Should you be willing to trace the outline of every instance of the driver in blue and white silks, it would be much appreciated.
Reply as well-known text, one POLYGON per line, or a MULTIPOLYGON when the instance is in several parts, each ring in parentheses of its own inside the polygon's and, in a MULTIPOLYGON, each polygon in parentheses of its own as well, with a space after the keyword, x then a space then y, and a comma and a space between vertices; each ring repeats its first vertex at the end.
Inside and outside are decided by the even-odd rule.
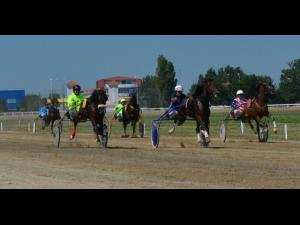
POLYGON ((40 108, 39 111, 38 116, 42 119, 44 119, 48 114, 49 107, 49 103, 45 103, 45 105, 40 108))
POLYGON ((181 85, 177 85, 174 90, 174 91, 171 96, 171 105, 169 107, 168 111, 169 111, 168 115, 170 119, 174 119, 174 118, 178 113, 178 111, 177 110, 181 108, 180 105, 184 106, 183 105, 184 101, 186 97, 186 96, 183 92, 183 86, 181 85))

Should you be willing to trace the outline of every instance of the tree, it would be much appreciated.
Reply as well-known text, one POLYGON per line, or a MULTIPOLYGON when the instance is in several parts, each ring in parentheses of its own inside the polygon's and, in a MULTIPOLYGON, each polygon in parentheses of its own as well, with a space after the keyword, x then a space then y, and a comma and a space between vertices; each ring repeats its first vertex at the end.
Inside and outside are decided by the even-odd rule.
MULTIPOLYGON (((198 78, 198 82, 192 85, 190 91, 193 93, 197 85, 201 84, 204 79, 210 78, 214 80, 214 84, 219 92, 216 98, 211 99, 211 104, 220 105, 229 105, 232 100, 235 96, 236 91, 240 89, 244 90, 246 97, 251 98, 255 97, 257 94, 257 88, 260 81, 264 81, 275 89, 275 85, 273 84, 273 80, 268 76, 258 76, 254 74, 248 75, 239 67, 233 68, 235 67, 227 66, 224 68, 220 68, 217 73, 214 69, 210 68, 205 75, 200 74, 198 78)), ((279 100, 278 96, 275 97, 269 100, 271 103, 273 99, 279 100)))
POLYGON ((287 103, 293 103, 300 102, 300 59, 296 59, 298 60, 294 60, 288 64, 289 68, 287 69, 283 69, 282 72, 280 80, 279 89, 279 93, 281 98, 287 103))
POLYGON ((165 107, 169 105, 170 101, 170 97, 177 83, 177 79, 175 78, 176 74, 172 62, 168 61, 162 54, 158 58, 157 62, 156 75, 156 81, 158 90, 160 107, 161 106, 165 107))
POLYGON ((23 110, 28 111, 37 111, 43 103, 43 102, 40 96, 38 95, 33 94, 31 95, 26 95, 24 99, 22 99, 20 105, 23 110))
POLYGON ((140 105, 143 107, 160 107, 159 102, 159 92, 156 80, 156 76, 147 75, 144 79, 143 77, 141 88, 140 86, 140 105))
POLYGON ((53 98, 60 98, 60 94, 56 93, 52 93, 54 94, 49 94, 48 98, 50 99, 53 98))

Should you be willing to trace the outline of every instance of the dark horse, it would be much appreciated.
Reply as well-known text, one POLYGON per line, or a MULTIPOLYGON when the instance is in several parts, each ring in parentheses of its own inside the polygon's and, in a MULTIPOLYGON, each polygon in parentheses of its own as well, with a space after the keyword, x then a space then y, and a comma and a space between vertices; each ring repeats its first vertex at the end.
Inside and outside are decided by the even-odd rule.
POLYGON ((136 130, 136 125, 139 120, 142 119, 141 116, 141 111, 139 106, 137 102, 137 97, 136 93, 132 93, 128 96, 130 97, 128 102, 125 107, 123 111, 123 117, 122 121, 123 123, 124 135, 121 137, 128 137, 128 135, 126 133, 127 126, 130 122, 131 123, 132 129, 132 138, 136 138, 138 136, 135 134, 136 130))
POLYGON ((200 142, 203 146, 207 147, 210 141, 209 137, 209 133, 210 119, 209 121, 210 113, 210 101, 213 96, 217 93, 217 90, 213 83, 213 80, 209 79, 205 79, 201 85, 198 85, 194 93, 190 96, 186 98, 184 106, 178 110, 178 114, 176 116, 174 120, 174 127, 169 130, 169 133, 173 133, 175 128, 176 123, 179 126, 183 124, 188 116, 196 120, 197 125, 196 127, 196 131, 198 142, 200 142))
MULTIPOLYGON (((42 129, 45 129, 45 127, 50 125, 51 129, 51 133, 53 133, 53 127, 55 120, 60 120, 61 118, 60 113, 58 107, 59 107, 59 103, 57 98, 52 98, 51 100, 51 104, 49 104, 48 109, 48 113, 45 117, 41 118, 42 120, 42 129)), ((40 118, 39 116, 37 119, 40 118)))
MULTIPOLYGON (((101 137, 105 134, 103 132, 104 126, 104 122, 103 122, 106 112, 106 103, 108 99, 108 98, 105 91, 103 90, 94 90, 91 96, 87 99, 86 103, 83 103, 76 117, 72 119, 73 125, 71 132, 70 140, 73 140, 75 138, 77 131, 77 126, 79 122, 85 122, 89 119, 90 120, 92 124, 95 137, 98 143, 99 141, 100 143, 100 135, 101 137)), ((70 119, 70 117, 68 113, 64 114, 70 119)), ((106 146, 107 140, 105 144, 102 143, 105 148, 106 146)))
MULTIPOLYGON (((264 125, 261 122, 262 118, 265 116, 272 119, 273 123, 273 130, 276 134, 277 132, 277 128, 276 124, 275 119, 268 110, 268 106, 267 104, 269 95, 273 93, 273 89, 272 87, 267 85, 263 82, 260 82, 257 89, 258 94, 255 98, 251 99, 248 100, 247 104, 243 113, 243 120, 248 122, 250 126, 254 133, 258 135, 260 130, 259 128, 264 125), (251 120, 255 120, 257 126, 255 131, 251 121, 251 120)), ((266 141, 266 139, 262 138, 259 134, 258 138, 260 142, 266 141)))

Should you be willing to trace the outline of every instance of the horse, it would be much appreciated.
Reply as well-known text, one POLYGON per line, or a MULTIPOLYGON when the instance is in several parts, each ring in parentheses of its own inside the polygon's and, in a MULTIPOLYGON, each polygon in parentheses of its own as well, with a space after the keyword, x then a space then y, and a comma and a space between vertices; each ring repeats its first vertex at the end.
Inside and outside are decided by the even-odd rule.
MULTIPOLYGON (((49 126, 50 124, 51 130, 51 135, 53 132, 53 127, 55 120, 60 120, 61 118, 60 113, 58 107, 59 107, 59 103, 57 98, 53 98, 49 101, 51 101, 51 105, 50 103, 48 110, 48 114, 44 117, 40 119, 42 119, 42 129, 44 130, 46 126, 49 126)), ((36 120, 40 118, 41 117, 37 117, 36 120)))
POLYGON ((127 126, 130 122, 131 123, 132 129, 132 138, 137 138, 137 135, 135 134, 136 130, 136 125, 138 121, 142 119, 141 115, 141 111, 139 106, 137 102, 137 97, 136 93, 133 93, 129 94, 129 98, 130 97, 128 102, 125 106, 124 110, 123 111, 123 120, 122 118, 124 134, 122 137, 128 137, 127 133, 126 132, 127 126))
MULTIPOLYGON (((274 92, 273 88, 272 87, 267 85, 263 82, 260 82, 258 86, 257 91, 258 92, 257 96, 252 99, 248 99, 245 109, 243 112, 243 115, 242 120, 248 122, 254 134, 258 134, 259 133, 259 127, 264 125, 261 122, 262 118, 265 116, 271 119, 272 119, 273 125, 273 129, 274 133, 277 133, 277 127, 275 119, 271 114, 268 109, 268 105, 267 104, 269 95, 273 94, 274 92), (255 130, 251 122, 251 120, 255 120, 257 126, 255 130)), ((258 135, 259 142, 263 142, 267 140, 263 138, 262 138, 258 135)))
POLYGON ((174 119, 174 126, 169 130, 169 134, 172 134, 175 130, 175 125, 179 126, 183 124, 187 118, 187 116, 191 118, 196 121, 196 130, 197 140, 202 146, 207 147, 210 141, 209 134, 210 119, 209 121, 210 113, 210 100, 219 92, 214 85, 212 79, 204 79, 202 84, 197 86, 195 92, 186 98, 182 107, 178 109, 178 113, 174 119))
MULTIPOLYGON (((78 113, 76 117, 71 119, 69 114, 68 112, 64 115, 66 116, 73 122, 73 126, 71 130, 70 140, 73 140, 75 138, 77 131, 77 126, 79 122, 85 122, 89 119, 91 122, 93 127, 94 135, 95 138, 97 142, 101 142, 100 141, 99 135, 103 137, 104 133, 103 131, 104 129, 104 122, 103 122, 106 112, 106 103, 108 99, 108 98, 105 91, 101 89, 97 89, 92 92, 92 93, 90 97, 84 102, 82 104, 78 113)), ((106 143, 102 146, 106 147, 107 140, 106 143)), ((63 119, 62 117, 61 122, 63 119)))

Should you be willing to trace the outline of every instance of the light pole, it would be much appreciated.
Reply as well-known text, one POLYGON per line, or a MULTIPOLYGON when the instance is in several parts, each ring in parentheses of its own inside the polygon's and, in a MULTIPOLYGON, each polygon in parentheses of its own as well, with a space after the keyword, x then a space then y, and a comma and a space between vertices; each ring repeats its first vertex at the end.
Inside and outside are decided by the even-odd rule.
POLYGON ((137 80, 138 82, 136 75, 135 77, 136 88, 137 92, 136 90, 137 94, 137 105, 139 102, 139 98, 138 95, 139 97, 138 93, 138 89, 139 91, 138 87, 138 83, 137 80))
POLYGON ((61 79, 55 78, 50 78, 49 81, 50 79, 50 83, 51 93, 50 98, 53 98, 53 93, 54 95, 53 90, 54 92, 53 87, 53 82, 58 81, 63 81, 61 79))
POLYGON ((50 89, 51 93, 50 94, 50 98, 54 97, 53 96, 53 78, 48 79, 50 80, 50 89))

